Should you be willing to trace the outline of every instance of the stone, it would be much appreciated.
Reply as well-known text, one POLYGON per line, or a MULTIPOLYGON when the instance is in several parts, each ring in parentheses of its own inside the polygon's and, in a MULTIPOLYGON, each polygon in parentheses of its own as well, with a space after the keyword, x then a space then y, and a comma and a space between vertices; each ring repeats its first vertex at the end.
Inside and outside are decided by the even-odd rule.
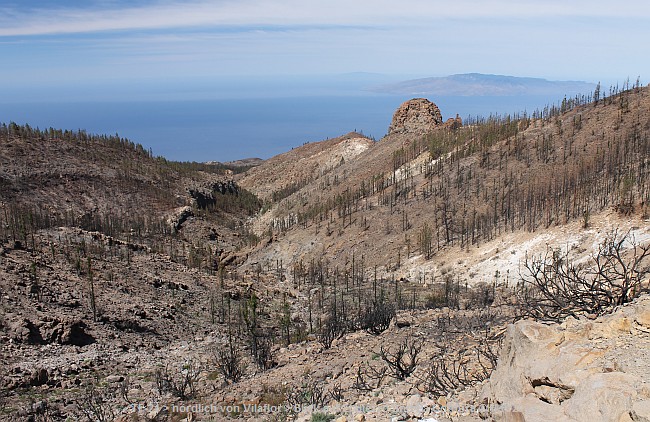
POLYGON ((111 376, 107 376, 105 380, 109 383, 118 383, 124 381, 124 377, 123 376, 115 375, 109 375, 111 376))
POLYGON ((633 420, 629 413, 625 413, 621 415, 617 422, 634 422, 634 418, 633 420))
POLYGON ((94 343, 95 339, 91 335, 86 332, 86 326, 84 322, 79 320, 72 321, 66 321, 62 323, 62 331, 58 343, 66 345, 85 346, 94 343))
POLYGON ((9 325, 9 330, 11 338, 19 343, 32 344, 40 344, 44 343, 42 335, 35 323, 27 319, 20 319, 11 322, 9 325))
POLYGON ((638 313, 635 318, 636 323, 647 328, 650 328, 650 310, 646 310, 638 313))
MULTIPOLYGON (((534 380, 539 380, 538 385, 551 385, 560 383, 559 378, 565 374, 562 368, 568 358, 574 366, 578 358, 560 355, 558 346, 562 341, 563 337, 562 333, 553 328, 537 322, 524 320, 508 327, 499 361, 508 363, 499 365, 493 373, 484 393, 486 397, 491 394, 501 402, 507 399, 520 397, 529 393, 534 393, 534 380), (555 356, 559 359, 548 359, 555 356)), ((561 384, 566 385, 567 381, 563 380, 561 384)))
MULTIPOLYGON (((501 412, 500 416, 497 412, 495 416, 496 421, 507 421, 518 422, 522 421, 529 422, 544 422, 548 421, 559 422, 575 422, 575 420, 571 419, 564 414, 561 407, 546 403, 532 396, 528 396, 514 400, 505 407, 511 407, 511 410, 501 412)), ((593 419, 597 421, 602 419, 593 419)))
POLYGON ((457 114, 455 118, 450 118, 445 122, 443 126, 447 129, 450 130, 455 130, 461 127, 462 127, 462 118, 457 114))
POLYGON ((55 318, 48 318, 44 321, 40 321, 34 324, 26 320, 25 327, 29 329, 30 342, 49 344, 56 344, 80 346, 85 346, 93 343, 95 339, 85 331, 87 327, 85 323, 78 319, 53 317, 55 318))
POLYGON ((45 368, 40 368, 35 370, 30 374, 26 384, 34 387, 43 385, 47 383, 49 379, 49 374, 45 368))
POLYGON ((407 320, 396 320, 395 323, 396 327, 399 328, 407 328, 411 326, 411 322, 407 320))
POLYGON ((510 411, 508 412, 504 412, 501 420, 504 422, 525 422, 526 420, 522 412, 514 411, 510 411))
POLYGON ((193 212, 191 206, 184 206, 178 208, 168 217, 167 222, 171 228, 174 233, 181 229, 182 225, 189 217, 193 216, 193 212))
POLYGON ((442 116, 438 107, 432 102, 424 98, 416 98, 407 101, 400 105, 394 115, 387 134, 400 133, 417 133, 424 134, 443 124, 442 116))
POLYGON ((631 321, 626 317, 621 318, 615 318, 609 322, 608 327, 611 331, 607 334, 616 335, 617 332, 630 332, 632 326, 631 321))
POLYGON ((406 404, 407 412, 410 417, 418 418, 423 416, 424 411, 424 407, 422 404, 421 396, 418 394, 416 394, 411 396, 407 399, 406 404))
POLYGON ((572 388, 562 385, 550 383, 549 384, 533 385, 534 394, 542 400, 549 403, 558 405, 567 400, 571 398, 574 392, 572 388))
POLYGON ((633 421, 644 422, 650 422, 650 400, 644 400, 637 402, 633 403, 632 407, 632 411, 630 412, 633 421))
POLYGON ((166 420, 168 415, 168 411, 166 407, 162 406, 161 407, 157 407, 151 410, 147 415, 148 420, 153 421, 161 421, 166 420))
POLYGON ((436 404, 436 402, 430 398, 425 396, 426 397, 422 397, 421 402, 424 407, 434 407, 436 404))
POLYGON ((617 420, 624 413, 631 409, 633 400, 638 396, 637 391, 643 383, 639 377, 635 375, 619 372, 591 374, 577 385, 575 393, 571 399, 564 404, 564 412, 571 418, 585 420, 617 420))
POLYGON ((497 367, 483 387, 478 402, 489 403, 499 403, 502 412, 494 417, 498 421, 519 417, 514 415, 519 411, 527 422, 552 420, 557 421, 650 421, 650 391, 646 382, 650 360, 645 353, 649 341, 633 327, 642 327, 649 317, 650 299, 641 299, 616 310, 613 314, 599 317, 591 321, 583 319, 570 319, 561 325, 524 320, 508 326, 497 367))

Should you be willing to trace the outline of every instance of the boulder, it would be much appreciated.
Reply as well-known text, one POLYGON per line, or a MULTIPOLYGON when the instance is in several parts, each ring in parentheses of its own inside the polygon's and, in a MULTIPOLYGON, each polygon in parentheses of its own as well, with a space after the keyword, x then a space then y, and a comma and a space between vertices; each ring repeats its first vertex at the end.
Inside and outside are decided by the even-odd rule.
POLYGON ((32 386, 34 387, 43 385, 47 383, 49 379, 48 371, 44 368, 38 368, 31 372, 31 373, 25 380, 24 385, 32 386))
POLYGON ((119 375, 110 375, 105 378, 105 381, 110 384, 123 382, 124 381, 124 377, 119 375))
POLYGON ((86 332, 87 325, 82 321, 77 319, 66 319, 50 318, 50 320, 41 324, 40 330, 46 343, 55 343, 65 345, 85 346, 93 343, 96 340, 86 332))
POLYGON ((171 228, 174 233, 178 231, 186 220, 193 215, 192 207, 188 206, 184 206, 178 208, 168 217, 167 222, 171 228))
POLYGON ((462 118, 457 114, 455 118, 450 118, 444 123, 444 127, 449 130, 455 130, 461 127, 462 127, 462 118))
POLYGON ((641 326, 642 326, 646 328, 650 328, 650 309, 649 309, 636 315, 635 322, 641 326))
POLYGON ((37 326, 31 320, 24 318, 20 318, 9 323, 9 336, 15 341, 26 344, 42 344, 44 341, 42 336, 37 326))
POLYGON ((424 407, 422 402, 422 398, 418 393, 409 397, 406 401, 406 406, 408 415, 413 418, 421 418, 424 413, 424 407))
POLYGON ((597 421, 618 421, 621 416, 628 413, 632 410, 634 401, 639 397, 643 382, 638 376, 621 372, 591 374, 577 385, 575 393, 571 400, 567 401, 564 407, 564 413, 574 420, 597 421))
POLYGON ((530 320, 522 320, 508 327, 497 367, 482 390, 481 398, 482 402, 497 403, 499 411, 493 415, 497 421, 513 420, 538 421, 601 421, 644 420, 650 412, 650 385, 646 382, 650 377, 650 357, 647 353, 650 343, 647 333, 634 329, 634 323, 642 327, 650 310, 650 297, 645 296, 628 305, 619 308, 610 315, 605 315, 593 320, 569 318, 562 324, 544 324, 530 320))

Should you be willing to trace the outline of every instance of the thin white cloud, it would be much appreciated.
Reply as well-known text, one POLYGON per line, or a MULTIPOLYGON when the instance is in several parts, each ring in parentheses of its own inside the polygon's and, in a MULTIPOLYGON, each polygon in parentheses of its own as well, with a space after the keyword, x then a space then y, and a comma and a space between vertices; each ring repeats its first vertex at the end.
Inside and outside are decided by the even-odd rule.
POLYGON ((20 36, 130 30, 144 30, 199 27, 285 25, 354 25, 361 26, 418 24, 443 19, 512 18, 575 17, 640 18, 650 18, 650 1, 628 1, 623 8, 619 2, 578 0, 573 1, 549 0, 542 2, 530 0, 461 0, 453 1, 431 0, 322 0, 250 0, 198 1, 189 2, 167 1, 149 5, 124 8, 95 10, 62 8, 29 10, 0 9, 0 36, 20 36))

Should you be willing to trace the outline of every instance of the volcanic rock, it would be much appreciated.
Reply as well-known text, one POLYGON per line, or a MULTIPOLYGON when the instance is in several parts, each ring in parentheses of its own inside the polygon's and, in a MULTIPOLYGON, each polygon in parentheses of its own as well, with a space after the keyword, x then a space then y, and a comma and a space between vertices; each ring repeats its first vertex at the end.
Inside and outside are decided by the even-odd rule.
POLYGON ((390 134, 397 133, 425 133, 438 126, 443 124, 442 116, 438 107, 432 102, 424 98, 416 98, 404 102, 397 110, 394 114, 388 133, 390 134))

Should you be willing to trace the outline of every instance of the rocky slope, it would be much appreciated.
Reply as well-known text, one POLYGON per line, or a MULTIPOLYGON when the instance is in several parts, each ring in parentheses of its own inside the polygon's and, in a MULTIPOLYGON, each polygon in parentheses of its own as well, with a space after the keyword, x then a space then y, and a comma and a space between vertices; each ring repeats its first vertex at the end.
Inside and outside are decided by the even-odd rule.
POLYGON ((139 372, 142 360, 156 366, 166 363, 165 355, 153 358, 153 352, 204 334, 218 319, 215 308, 225 291, 240 294, 224 267, 243 259, 250 240, 243 222, 260 207, 257 199, 232 182, 224 168, 190 163, 173 163, 154 157, 137 145, 123 139, 50 129, 42 131, 12 124, 0 126, 0 358, 2 367, 0 419, 45 417, 50 419, 81 418, 79 391, 107 376, 118 374, 116 380, 139 372))
POLYGON ((306 185, 316 182, 338 167, 347 162, 354 162, 357 157, 373 146, 373 141, 359 134, 351 133, 341 137, 319 142, 308 143, 283 154, 273 157, 245 173, 238 179, 238 183, 250 190, 263 200, 279 200, 294 193, 306 185))
POLYGON ((230 178, 237 170, 160 160, 126 141, 12 126, 0 128, 0 201, 0 418, 8 420, 236 420, 397 420, 537 420, 548 415, 567 420, 620 420, 647 418, 647 296, 598 319, 575 319, 556 326, 523 319, 529 285, 521 282, 523 261, 554 248, 582 266, 614 228, 645 245, 650 239, 648 220, 648 148, 650 92, 637 87, 606 100, 569 105, 522 118, 443 123, 436 105, 422 100, 407 101, 395 114, 390 135, 377 142, 355 134, 302 146, 230 178), (587 410, 589 400, 600 404, 587 410))

